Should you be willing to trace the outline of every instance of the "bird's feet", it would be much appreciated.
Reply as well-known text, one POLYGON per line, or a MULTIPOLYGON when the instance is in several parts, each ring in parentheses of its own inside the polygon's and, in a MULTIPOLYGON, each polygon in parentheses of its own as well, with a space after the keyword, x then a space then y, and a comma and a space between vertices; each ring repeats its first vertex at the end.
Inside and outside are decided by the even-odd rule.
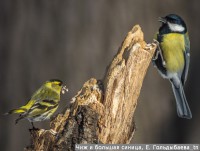
POLYGON ((166 63, 164 59, 162 51, 160 47, 160 43, 155 39, 153 39, 153 44, 154 42, 157 46, 157 48, 155 49, 157 49, 152 59, 153 61, 157 60, 159 55, 160 55, 162 62, 162 64, 165 68, 166 64, 166 63))
POLYGON ((30 132, 34 131, 38 131, 39 129, 40 128, 33 127, 29 129, 30 132))
POLYGON ((33 123, 34 122, 31 122, 32 128, 33 129, 29 129, 30 133, 32 131, 38 131, 39 129, 40 128, 36 128, 33 123))

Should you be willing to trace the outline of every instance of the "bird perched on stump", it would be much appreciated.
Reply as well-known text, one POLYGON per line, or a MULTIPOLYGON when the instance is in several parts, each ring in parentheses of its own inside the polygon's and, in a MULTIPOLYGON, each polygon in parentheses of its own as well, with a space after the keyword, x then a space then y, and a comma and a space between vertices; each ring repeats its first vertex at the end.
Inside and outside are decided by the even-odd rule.
POLYGON ((192 114, 185 95, 183 87, 186 81, 188 73, 190 58, 190 43, 186 25, 184 21, 180 16, 174 14, 170 14, 166 16, 159 18, 159 20, 162 24, 157 34, 156 35, 156 39, 159 43, 155 54, 153 59, 153 63, 157 68, 162 77, 168 79, 171 83, 174 95, 176 100, 177 112, 178 116, 182 118, 192 119, 192 114))
POLYGON ((33 124, 33 122, 42 121, 50 119, 50 118, 57 109, 60 101, 60 97, 61 91, 64 95, 64 93, 69 90, 65 87, 67 86, 63 86, 63 82, 59 80, 54 79, 52 80, 46 81, 32 96, 31 98, 26 105, 20 107, 16 109, 11 110, 7 113, 5 114, 14 114, 12 113, 20 114, 18 119, 16 119, 16 123, 18 123, 19 120, 24 119, 24 118, 29 120, 31 123, 33 127, 33 129, 36 129, 33 124))

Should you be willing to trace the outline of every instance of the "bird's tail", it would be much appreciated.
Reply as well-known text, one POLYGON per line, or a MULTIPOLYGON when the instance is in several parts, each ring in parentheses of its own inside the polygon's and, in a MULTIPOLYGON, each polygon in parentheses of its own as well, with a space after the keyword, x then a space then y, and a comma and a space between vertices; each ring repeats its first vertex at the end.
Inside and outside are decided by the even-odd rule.
POLYGON ((15 124, 17 124, 19 120, 23 119, 26 115, 27 114, 22 114, 27 112, 28 111, 24 108, 22 107, 24 106, 21 107, 17 109, 10 110, 10 111, 4 114, 5 115, 12 114, 16 113, 17 114, 21 114, 18 116, 20 117, 15 120, 15 124))
POLYGON ((180 82, 180 86, 177 88, 172 82, 172 86, 176 101, 177 109, 177 113, 179 117, 184 118, 190 119, 192 118, 192 114, 190 110, 190 108, 187 102, 185 94, 183 88, 182 84, 180 82))
POLYGON ((5 115, 17 113, 18 114, 25 113, 27 110, 23 108, 19 108, 17 109, 13 109, 3 115, 5 115))

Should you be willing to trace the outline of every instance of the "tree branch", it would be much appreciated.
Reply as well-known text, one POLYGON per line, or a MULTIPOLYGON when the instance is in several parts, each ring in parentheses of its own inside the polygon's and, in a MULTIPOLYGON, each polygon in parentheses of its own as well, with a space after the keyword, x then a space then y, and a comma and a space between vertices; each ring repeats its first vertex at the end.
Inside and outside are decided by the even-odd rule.
POLYGON ((88 143, 107 143, 111 144, 120 143, 130 143, 131 140, 134 134, 135 128, 134 120, 133 116, 137 105, 137 100, 139 96, 143 81, 145 75, 150 62, 156 48, 156 43, 147 44, 145 43, 143 33, 139 25, 135 25, 130 31, 125 39, 116 55, 109 66, 103 80, 97 80, 93 78, 87 81, 82 88, 72 100, 69 108, 64 113, 56 115, 56 118, 51 121, 51 130, 47 130, 41 129, 37 131, 31 131, 31 145, 24 149, 28 151, 33 150, 74 150, 75 144, 88 143), (55 135, 52 135, 54 131, 55 135))

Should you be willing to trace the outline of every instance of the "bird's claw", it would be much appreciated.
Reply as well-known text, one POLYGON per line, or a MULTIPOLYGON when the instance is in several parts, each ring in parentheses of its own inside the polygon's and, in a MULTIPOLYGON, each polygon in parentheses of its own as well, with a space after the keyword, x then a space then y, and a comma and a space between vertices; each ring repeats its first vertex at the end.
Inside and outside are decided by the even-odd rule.
POLYGON ((156 39, 155 39, 153 39, 153 43, 155 43, 158 47, 159 43, 156 39))
POLYGON ((162 65, 165 67, 166 67, 166 63, 164 59, 162 51, 160 47, 160 43, 155 39, 153 39, 153 41, 157 46, 157 51, 155 53, 154 57, 151 59, 154 61, 158 59, 158 58, 159 53, 162 61, 162 65))
POLYGON ((34 131, 38 131, 40 129, 38 128, 33 127, 29 129, 30 132, 34 131))

